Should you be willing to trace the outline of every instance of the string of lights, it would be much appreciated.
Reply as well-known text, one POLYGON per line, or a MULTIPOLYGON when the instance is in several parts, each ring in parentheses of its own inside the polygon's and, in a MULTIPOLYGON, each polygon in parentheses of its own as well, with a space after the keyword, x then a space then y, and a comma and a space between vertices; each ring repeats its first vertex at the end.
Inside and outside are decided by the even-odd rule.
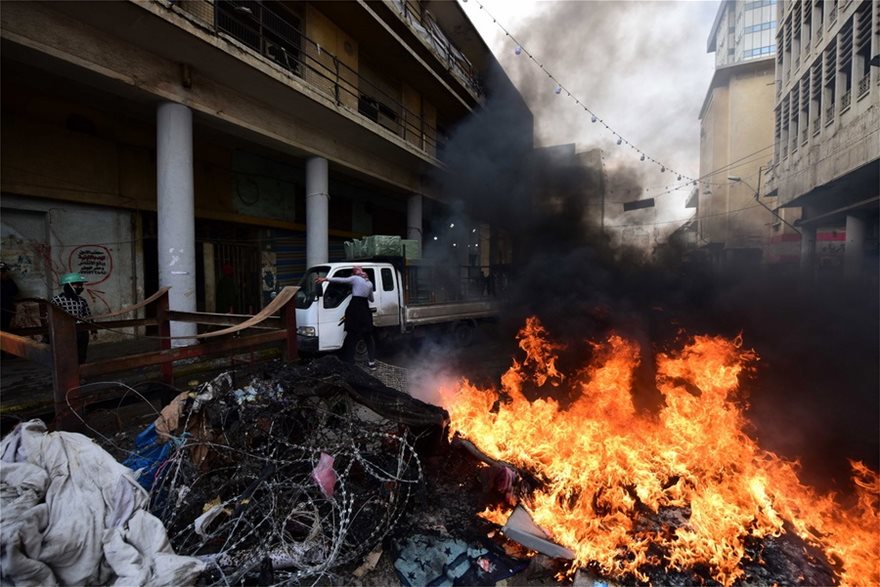
POLYGON ((518 55, 524 55, 537 65, 542 72, 555 84, 555 94, 560 95, 565 93, 566 97, 570 98, 589 115, 592 123, 602 125, 615 139, 618 146, 625 145, 636 152, 642 162, 648 162, 659 168, 662 174, 668 171, 673 175, 677 177, 678 181, 687 180, 687 183, 700 181, 700 178, 692 177, 670 167, 666 164, 653 157, 625 137, 619 132, 613 128, 583 101, 575 95, 531 52, 525 47, 523 43, 495 18, 487 8, 478 0, 473 0, 479 9, 484 11, 492 21, 515 45, 514 54, 518 55))

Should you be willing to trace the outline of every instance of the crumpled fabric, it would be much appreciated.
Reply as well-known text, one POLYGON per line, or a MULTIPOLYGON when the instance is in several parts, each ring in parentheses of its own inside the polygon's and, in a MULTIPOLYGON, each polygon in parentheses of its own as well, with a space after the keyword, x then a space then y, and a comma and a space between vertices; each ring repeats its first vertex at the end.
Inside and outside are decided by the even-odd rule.
POLYGON ((204 563, 194 558, 174 555, 163 524, 146 510, 148 496, 135 480, 131 471, 82 434, 62 432, 49 433, 41 420, 32 420, 16 427, 0 442, 0 544, 0 583, 17 585, 190 585, 204 569, 204 563))

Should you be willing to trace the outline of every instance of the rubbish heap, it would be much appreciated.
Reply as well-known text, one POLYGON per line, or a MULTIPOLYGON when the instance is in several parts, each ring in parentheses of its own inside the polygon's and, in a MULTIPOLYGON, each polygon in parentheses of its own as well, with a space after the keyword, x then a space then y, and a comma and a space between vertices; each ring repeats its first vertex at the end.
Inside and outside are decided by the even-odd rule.
POLYGON ((194 392, 181 394, 165 408, 154 426, 139 437, 137 455, 128 461, 139 463, 144 474, 152 467, 138 457, 162 453, 152 479, 150 511, 165 524, 174 551, 197 557, 208 565, 203 582, 220 584, 297 582, 324 576, 332 579, 337 568, 364 559, 397 523, 424 474, 414 446, 418 436, 441 431, 447 419, 445 411, 392 390, 355 367, 345 365, 333 356, 308 363, 285 365, 239 389, 233 389, 231 375, 223 375, 194 392), (171 444, 171 450, 156 451, 159 446, 171 444))

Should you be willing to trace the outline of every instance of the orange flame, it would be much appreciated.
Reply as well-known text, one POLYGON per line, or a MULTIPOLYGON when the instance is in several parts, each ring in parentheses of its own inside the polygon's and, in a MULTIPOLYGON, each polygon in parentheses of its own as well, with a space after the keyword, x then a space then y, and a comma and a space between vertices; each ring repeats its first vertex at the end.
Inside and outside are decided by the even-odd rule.
MULTIPOLYGON (((800 537, 824 549, 844 585, 880 584, 880 502, 880 476, 859 462, 852 463, 859 502, 846 509, 831 495, 823 495, 799 482, 797 465, 760 448, 744 431, 747 422, 735 399, 741 375, 758 359, 755 353, 742 347, 742 339, 698 336, 676 353, 657 355, 657 385, 666 403, 654 417, 638 414, 629 393, 639 359, 638 346, 616 335, 594 348, 594 358, 588 368, 570 377, 568 383, 580 396, 565 410, 552 397, 528 401, 523 392, 524 384, 559 385, 564 378, 555 365, 560 346, 548 341, 548 334, 536 318, 530 318, 517 337, 526 359, 514 363, 501 379, 501 391, 477 388, 465 380, 440 392, 451 419, 450 434, 458 433, 476 443, 485 454, 531 472, 546 482, 527 503, 535 522, 577 555, 571 571, 593 562, 608 576, 620 578, 630 575, 647 582, 642 566, 653 563, 680 570, 704 564, 721 584, 730 585, 743 575, 746 539, 781 535, 787 521, 800 537), (639 513, 646 508, 655 514, 678 511, 680 520, 673 528, 659 528, 639 513)), ((502 525, 510 511, 490 509, 481 515, 502 525)))

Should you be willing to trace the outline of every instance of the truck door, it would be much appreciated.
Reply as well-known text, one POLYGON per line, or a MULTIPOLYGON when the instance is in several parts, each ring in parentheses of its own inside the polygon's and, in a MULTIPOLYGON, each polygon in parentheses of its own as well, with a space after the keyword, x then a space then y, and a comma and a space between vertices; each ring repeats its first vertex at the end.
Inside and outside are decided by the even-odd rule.
MULTIPOLYGON (((347 285, 328 283, 324 283, 324 292, 320 299, 321 308, 318 313, 318 324, 319 350, 324 351, 335 350, 341 348, 345 339, 344 320, 345 311, 351 296, 351 288, 347 285)), ((351 273, 351 268, 338 270, 327 275, 329 277, 348 277, 351 273)))
POLYGON ((394 278, 394 269, 390 267, 377 267, 378 273, 377 280, 373 280, 375 292, 375 299, 377 311, 374 314, 374 327, 381 327, 400 326, 400 302, 399 295, 400 291, 399 286, 394 278))
MULTIPOLYGON (((321 305, 318 322, 319 350, 324 351, 335 350, 341 348, 346 335, 344 317, 351 298, 351 286, 340 284, 326 283, 324 291, 320 301, 321 305)), ((377 303, 381 296, 376 290, 376 280, 375 269, 371 267, 364 267, 364 270, 374 285, 374 301, 369 304, 374 317, 374 325, 376 325, 377 303)), ((350 277, 353 270, 349 267, 338 269, 327 277, 350 277)))

